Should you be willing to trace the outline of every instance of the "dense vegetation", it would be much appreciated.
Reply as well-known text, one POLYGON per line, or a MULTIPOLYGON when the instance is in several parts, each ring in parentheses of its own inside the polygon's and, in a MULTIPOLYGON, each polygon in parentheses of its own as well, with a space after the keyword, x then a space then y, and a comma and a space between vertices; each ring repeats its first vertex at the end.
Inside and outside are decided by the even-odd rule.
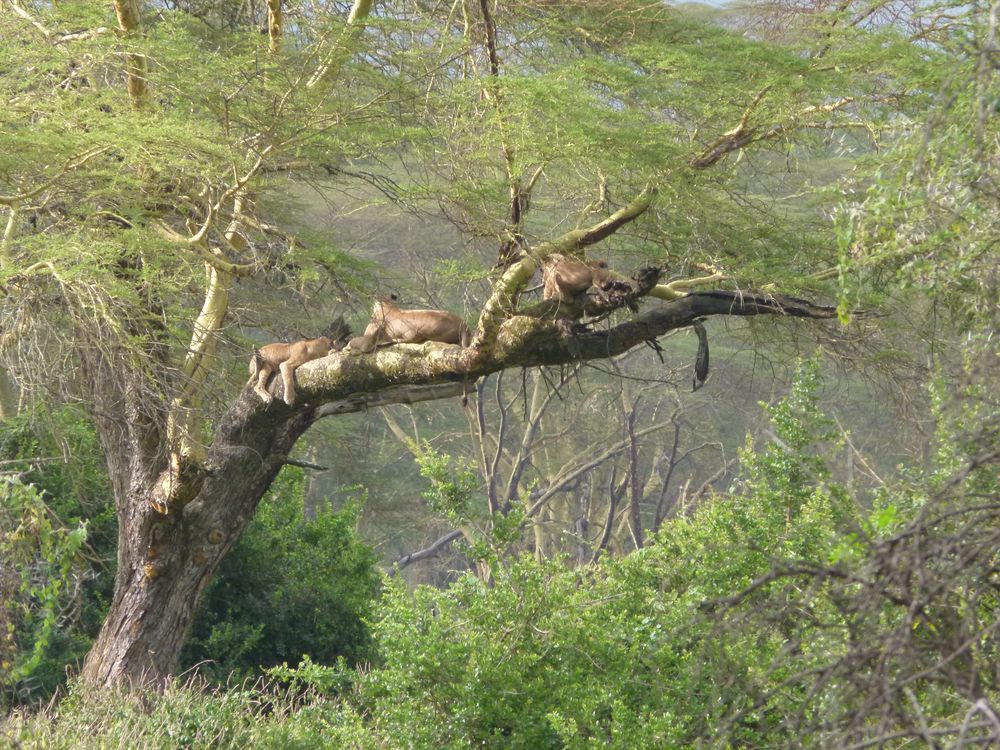
MULTIPOLYGON (((777 746, 839 745, 900 709, 933 722, 933 736, 953 738, 962 730, 972 685, 991 686, 998 646, 994 632, 996 585, 986 565, 996 555, 992 548, 969 549, 994 540, 995 532, 970 537, 959 512, 970 497, 997 494, 996 472, 977 469, 953 483, 953 434, 941 432, 929 472, 883 488, 871 507, 861 507, 846 486, 833 480, 824 456, 835 455, 836 432, 816 407, 816 367, 802 371, 788 397, 769 411, 776 440, 763 451, 744 450, 740 478, 730 493, 690 515, 670 521, 640 551, 584 569, 568 567, 565 560, 502 559, 483 550, 493 573, 491 586, 470 573, 444 589, 391 584, 380 600, 372 634, 381 660, 375 668, 322 667, 309 658, 298 668, 270 670, 274 682, 207 691, 196 682, 172 687, 149 708, 134 697, 80 690, 60 703, 55 725, 43 716, 16 719, 8 729, 31 747, 101 747, 108 739, 135 747, 544 747, 777 746), (907 560, 923 565, 923 581, 900 582, 900 569, 883 565, 887 550, 903 560, 915 536, 921 547, 943 552, 932 560, 907 560), (976 647, 958 655, 947 644, 959 634, 978 633, 976 647), (882 689, 883 677, 907 685, 898 705, 882 689), (961 659, 949 682, 947 662, 961 659), (885 639, 873 653, 868 639, 885 639)), ((982 737, 989 723, 975 719, 964 730, 969 738, 982 737)), ((977 525, 996 510, 968 510, 977 525)))
POLYGON ((1000 475, 1000 253, 1000 42, 997 8, 980 3, 761 3, 718 9, 615 0, 583 2, 56 2, 0 0, 0 420, 0 743, 18 747, 311 748, 978 747, 1000 742, 1000 475), (299 405, 265 404, 242 388, 251 343, 316 335, 337 314, 362 329, 374 294, 394 291, 408 303, 462 310, 478 337, 468 350, 400 344, 369 355, 338 354, 301 368, 299 405), (624 278, 644 264, 664 274, 642 297, 583 329, 557 325, 529 279, 554 251, 608 259, 624 278), (707 326, 714 372, 700 391, 688 391, 697 338, 669 333, 707 326), (669 319, 705 287, 725 304, 669 319), (433 403, 478 377, 470 407, 433 403), (781 312, 828 320, 795 323, 781 312))

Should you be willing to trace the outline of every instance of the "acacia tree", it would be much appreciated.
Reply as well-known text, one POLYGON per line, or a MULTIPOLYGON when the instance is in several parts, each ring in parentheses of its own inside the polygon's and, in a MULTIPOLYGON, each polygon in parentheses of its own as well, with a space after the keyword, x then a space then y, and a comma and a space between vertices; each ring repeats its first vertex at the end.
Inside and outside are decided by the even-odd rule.
MULTIPOLYGON (((819 291, 837 263, 813 216, 789 216, 752 186, 755 172, 738 158, 753 147, 768 172, 776 162, 765 146, 787 151, 800 133, 875 132, 887 114, 901 122, 914 95, 887 70, 871 84, 867 74, 909 47, 890 31, 866 41, 865 76, 856 76, 857 46, 833 46, 828 32, 801 43, 823 55, 747 41, 659 6, 628 0, 570 3, 412 2, 374 11, 371 1, 356 0, 345 15, 335 3, 268 3, 261 18, 220 18, 214 4, 187 3, 173 9, 130 1, 53 4, 4 0, 0 66, 5 109, 0 118, 0 203, 7 216, 0 250, 4 363, 25 395, 79 399, 92 413, 106 459, 119 521, 118 567, 109 615, 84 666, 84 677, 95 683, 158 681, 171 673, 201 592, 303 434, 317 419, 374 405, 455 396, 466 382, 506 369, 606 359, 711 315, 776 315, 832 319, 836 310, 756 287, 777 283, 819 291), (490 288, 478 306, 473 346, 397 345, 368 354, 334 354, 298 368, 298 403, 264 402, 226 377, 229 350, 249 351, 232 324, 259 324, 287 313, 296 292, 276 280, 296 276, 299 298, 350 276, 354 261, 319 235, 291 231, 287 185, 319 177, 327 188, 362 181, 396 203, 456 225, 479 247, 493 248, 480 273, 490 288), (581 256, 599 242, 620 256, 677 270, 669 282, 656 270, 633 280, 627 302, 653 301, 607 328, 570 334, 554 321, 556 306, 521 299, 540 264, 553 252, 581 256)), ((606 303, 590 301, 590 313, 613 313, 606 303)))

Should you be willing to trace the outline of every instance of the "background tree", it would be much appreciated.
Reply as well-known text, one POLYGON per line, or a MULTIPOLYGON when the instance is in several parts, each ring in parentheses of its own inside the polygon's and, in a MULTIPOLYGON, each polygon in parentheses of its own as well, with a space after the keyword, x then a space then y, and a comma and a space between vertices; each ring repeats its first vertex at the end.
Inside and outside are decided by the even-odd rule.
POLYGON ((381 412, 393 435, 409 448, 431 481, 447 481, 473 455, 479 480, 469 484, 458 519, 464 523, 459 529, 441 528, 425 548, 409 550, 396 561, 398 569, 452 551, 451 543, 463 538, 468 543, 491 537, 493 524, 499 523, 509 535, 507 516, 514 510, 526 535, 509 546, 509 552, 530 551, 540 560, 567 553, 581 564, 592 562, 608 548, 620 554, 635 549, 645 529, 657 529, 668 515, 692 505, 715 483, 726 477, 732 465, 723 441, 741 441, 747 432, 743 425, 726 430, 707 416, 709 400, 683 394, 690 403, 685 413, 668 371, 647 379, 634 361, 640 352, 633 351, 613 360, 614 371, 625 379, 608 379, 606 371, 588 371, 582 366, 500 375, 481 381, 474 420, 477 440, 471 445, 466 430, 449 439, 441 427, 433 430, 433 441, 420 439, 430 427, 407 407, 387 407, 381 412))

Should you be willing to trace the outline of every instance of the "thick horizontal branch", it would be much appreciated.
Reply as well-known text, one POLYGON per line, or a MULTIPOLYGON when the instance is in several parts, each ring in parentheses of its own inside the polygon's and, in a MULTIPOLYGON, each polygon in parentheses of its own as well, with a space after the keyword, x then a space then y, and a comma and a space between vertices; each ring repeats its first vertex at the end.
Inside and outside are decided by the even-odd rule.
MULTIPOLYGON (((470 381, 507 368, 546 366, 613 357, 675 329, 688 327, 701 317, 716 315, 739 316, 772 315, 818 319, 836 318, 836 309, 789 296, 719 291, 694 292, 680 299, 666 302, 609 329, 563 335, 554 320, 517 315, 503 322, 494 345, 488 349, 474 346, 467 348, 436 343, 391 345, 367 354, 344 351, 307 363, 296 370, 297 385, 303 403, 319 408, 314 417, 360 410, 368 406, 450 397, 459 393, 462 381, 470 381), (451 384, 438 390, 423 392, 413 387, 451 384)), ((267 408, 260 400, 258 408, 286 412, 291 410, 277 399, 267 408)))
POLYGON ((531 366, 564 364, 568 362, 612 357, 673 330, 690 326, 700 317, 716 315, 737 316, 773 315, 820 319, 836 318, 836 307, 816 305, 808 301, 783 295, 718 291, 693 292, 682 298, 664 303, 605 331, 591 331, 568 336, 555 335, 556 326, 548 321, 531 321, 519 316, 506 323, 498 339, 497 358, 508 366, 531 366))

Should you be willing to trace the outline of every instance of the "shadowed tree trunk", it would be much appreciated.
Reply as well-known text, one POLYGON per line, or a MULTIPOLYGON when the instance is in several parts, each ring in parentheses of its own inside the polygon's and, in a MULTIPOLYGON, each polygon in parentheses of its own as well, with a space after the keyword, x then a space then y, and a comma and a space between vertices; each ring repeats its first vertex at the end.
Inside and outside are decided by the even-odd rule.
POLYGON ((0 366, 0 421, 10 418, 16 415, 16 399, 13 386, 9 377, 5 369, 0 366))
POLYGON ((135 454, 127 466, 120 467, 115 489, 120 518, 117 578, 109 614, 84 666, 83 677, 100 684, 159 682, 176 670, 178 656, 200 596, 227 551, 240 538, 259 501, 276 476, 294 442, 311 423, 315 412, 311 409, 274 415, 265 413, 258 398, 249 391, 239 397, 219 427, 209 450, 199 491, 193 500, 160 513, 154 505, 159 471, 152 470, 135 454))

